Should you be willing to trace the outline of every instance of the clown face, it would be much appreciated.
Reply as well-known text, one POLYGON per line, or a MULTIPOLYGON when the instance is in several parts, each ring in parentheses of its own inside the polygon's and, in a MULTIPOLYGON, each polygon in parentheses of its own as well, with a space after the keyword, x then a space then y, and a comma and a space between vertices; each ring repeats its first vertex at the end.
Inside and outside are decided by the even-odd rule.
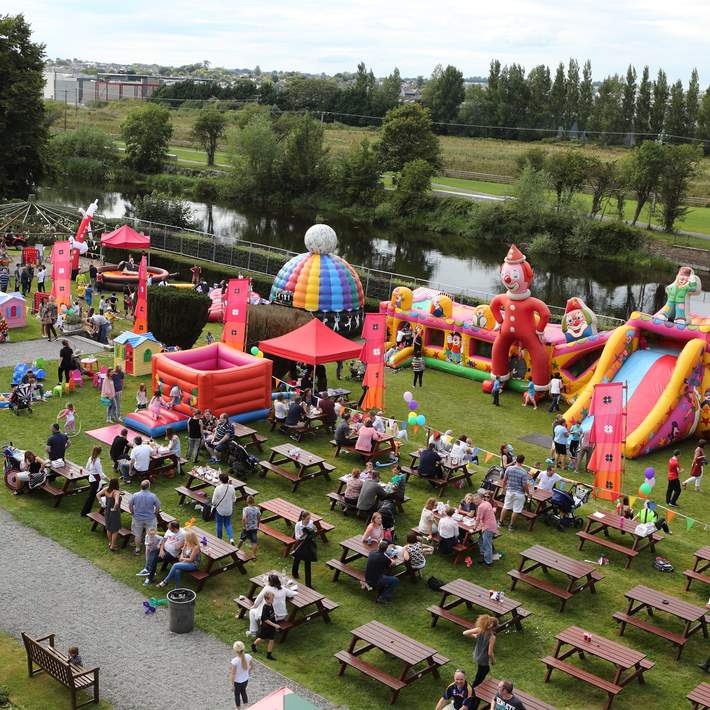
POLYGON ((678 272, 676 279, 677 284, 681 287, 686 285, 689 281, 691 271, 686 267, 681 267, 678 272))
POLYGON ((501 279, 505 287, 509 293, 516 294, 522 293, 528 290, 529 285, 529 281, 526 277, 524 270, 521 264, 512 264, 504 263, 501 268, 501 279))
POLYGON ((567 331, 572 338, 577 339, 581 337, 588 324, 582 309, 575 309, 565 314, 564 318, 566 323, 567 331))

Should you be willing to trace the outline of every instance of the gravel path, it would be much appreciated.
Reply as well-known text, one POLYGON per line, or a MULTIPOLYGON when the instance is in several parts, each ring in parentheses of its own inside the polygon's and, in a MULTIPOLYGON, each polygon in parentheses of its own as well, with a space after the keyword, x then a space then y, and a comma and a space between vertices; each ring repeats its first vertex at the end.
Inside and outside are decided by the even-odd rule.
MULTIPOLYGON (((161 607, 153 616, 145 616, 142 607, 144 596, 113 579, 109 574, 14 519, 9 512, 0 508, 0 529, 4 530, 0 553, 4 594, 0 595, 0 627, 18 638, 22 630, 39 638, 53 632, 57 634, 57 645, 63 649, 76 644, 87 666, 100 665, 101 694, 112 703, 114 710, 174 710, 182 708, 193 710, 218 710, 235 708, 228 677, 231 648, 208 634, 198 631, 183 635, 171 634, 168 629, 167 610, 161 607)), ((329 710, 335 706, 257 662, 248 689, 252 703, 278 687, 287 686, 320 707, 329 710)))
MULTIPOLYGON (((0 355, 3 361, 3 365, 13 365, 20 362, 29 362, 41 357, 47 360, 57 360, 61 346, 60 341, 65 338, 62 336, 58 342, 39 339, 14 342, 7 342, 0 345, 0 355)), ((72 349, 86 355, 105 351, 103 346, 88 339, 66 336, 72 349)), ((53 376, 48 379, 55 383, 56 371, 53 376)))

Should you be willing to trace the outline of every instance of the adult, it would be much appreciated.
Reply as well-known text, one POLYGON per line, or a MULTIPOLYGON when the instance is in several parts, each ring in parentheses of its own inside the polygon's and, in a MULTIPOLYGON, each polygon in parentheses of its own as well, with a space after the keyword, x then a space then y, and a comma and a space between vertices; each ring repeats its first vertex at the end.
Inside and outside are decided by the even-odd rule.
POLYGON ((84 471, 89 474, 88 478, 89 484, 89 492, 81 511, 81 516, 85 518, 91 510, 96 496, 100 487, 106 480, 100 458, 102 450, 101 446, 94 446, 90 455, 84 467, 84 471))
POLYGON ((117 477, 109 480, 107 486, 97 493, 97 498, 101 504, 103 498, 105 528, 109 545, 110 551, 118 551, 117 543, 118 533, 121 528, 121 501, 122 495, 117 477))
POLYGON ((132 516, 132 520, 131 531, 134 537, 135 548, 134 549, 134 554, 140 554, 142 541, 150 528, 157 528, 157 518, 160 511, 160 502, 158 498, 150 489, 150 481, 146 479, 140 483, 140 491, 132 496, 129 505, 129 510, 132 516))
POLYGON ((329 431, 333 431, 335 426, 336 420, 335 405, 325 389, 320 393, 320 397, 318 401, 318 407, 321 413, 323 424, 329 431))
POLYGON ((45 281, 47 272, 46 267, 41 263, 38 268, 36 276, 37 280, 37 292, 45 293, 45 281))
POLYGON ((382 435, 378 433, 372 425, 372 420, 367 417, 358 432, 358 437, 355 446, 356 451, 365 454, 370 454, 373 449, 374 443, 382 439, 382 435))
POLYGON ((97 283, 98 270, 96 266, 92 260, 89 266, 89 273, 90 285, 93 290, 96 290, 96 281, 97 283))
POLYGON ((326 367, 322 364, 318 364, 315 368, 315 376, 316 390, 327 395, 328 385, 326 367))
POLYGON ((300 563, 304 562, 304 576, 305 586, 311 588, 311 563, 317 561, 316 530, 308 511, 303 510, 300 514, 298 522, 294 525, 294 537, 296 540, 296 546, 292 554, 294 559, 292 567, 292 576, 297 579, 299 578, 299 571, 300 563))
POLYGON ((586 471, 590 460, 593 448, 591 441, 591 426, 586 429, 582 430, 580 438, 580 444, 575 463, 575 472, 579 471, 581 466, 583 471, 586 471))
POLYGON ((385 497, 385 492, 379 481, 379 472, 375 469, 367 479, 363 480, 356 506, 358 511, 368 515, 376 508, 379 501, 385 497))
POLYGON ((427 499, 421 512, 420 519, 417 528, 420 533, 428 537, 430 537, 436 534, 438 529, 437 525, 435 521, 434 512, 437 506, 437 498, 431 497, 427 499))
POLYGON ((46 442, 46 449, 48 456, 49 462, 64 462, 66 449, 70 447, 70 442, 68 436, 60 431, 60 425, 56 422, 52 424, 51 433, 46 442))
POLYGON ((388 603, 391 599, 393 593, 399 583, 399 579, 395 576, 388 574, 396 563, 394 559, 387 554, 389 543, 385 541, 381 541, 376 549, 369 553, 365 570, 365 580, 368 586, 376 590, 378 594, 376 601, 378 603, 388 603))
POLYGON ((687 489, 687 485, 692 482, 696 492, 700 490, 701 479, 703 475, 704 466, 706 462, 704 447, 706 443, 704 439, 700 439, 694 452, 690 473, 690 477, 682 483, 683 489, 687 489))
POLYGON ((21 286, 21 290, 23 297, 26 297, 30 290, 31 284, 31 278, 30 273, 26 265, 21 272, 20 278, 21 286))
POLYGON ((530 494, 530 489, 528 475, 526 470, 522 465, 525 459, 524 455, 521 454, 516 457, 516 464, 508 467, 505 472, 503 478, 503 491, 505 494, 504 504, 500 514, 500 526, 504 524, 508 511, 512 511, 510 523, 508 528, 509 532, 512 532, 518 516, 522 511, 525 505, 527 498, 530 494))
POLYGON ((219 421, 217 426, 213 435, 205 439, 205 445, 210 455, 208 462, 209 464, 219 463, 221 454, 223 451, 227 450, 234 435, 234 426, 229 420, 228 415, 223 412, 219 417, 219 421))
POLYGON ((349 412, 344 412, 340 422, 335 430, 335 440, 338 445, 345 446, 352 446, 356 443, 357 439, 350 427, 350 416, 349 412))
POLYGON ((467 682, 465 672, 459 668, 454 674, 453 683, 448 686, 444 691, 436 706, 435 710, 443 710, 452 706, 456 710, 464 709, 467 710, 472 710, 477 707, 478 701, 475 697, 472 686, 467 682))
POLYGON ((199 566, 201 555, 199 540, 196 533, 190 529, 184 536, 184 544, 178 561, 173 564, 167 576, 157 586, 162 588, 166 586, 170 581, 174 580, 175 588, 179 587, 181 575, 183 571, 195 571, 199 566))
POLYGON ((553 441, 555 452, 555 461, 557 468, 565 468, 567 461, 567 453, 568 447, 569 431, 563 419, 562 419, 554 426, 553 435, 553 441))
POLYGON ((58 316, 56 303, 54 297, 50 295, 50 298, 42 305, 40 313, 42 331, 47 337, 50 343, 53 336, 56 341, 57 337, 57 333, 54 327, 58 316))
POLYGON ((372 516, 370 522, 367 526, 362 536, 362 541, 368 545, 379 544, 384 538, 383 516, 378 512, 374 512, 372 516))
POLYGON ((191 275, 191 282, 193 287, 197 287, 200 283, 202 271, 201 267, 194 263, 190 269, 191 275))
POLYGON ((130 446, 127 437, 128 431, 124 427, 114 438, 111 444, 109 455, 113 463, 114 470, 120 472, 125 481, 128 479, 130 466, 129 455, 130 446))
POLYGON ((215 508, 217 538, 222 539, 223 528, 225 529, 231 545, 234 545, 234 537, 232 525, 232 518, 236 494, 234 487, 231 485, 229 477, 226 473, 220 473, 219 478, 220 484, 215 487, 212 497, 212 504, 215 508))
POLYGON ((500 464, 503 471, 507 470, 507 467, 513 464, 514 460, 511 450, 510 444, 502 444, 500 448, 500 464))
POLYGON ((666 503, 672 507, 678 507, 677 500, 681 493, 680 476, 682 469, 680 466, 678 458, 680 454, 680 450, 675 450, 668 462, 668 481, 666 495, 666 503))
POLYGON ((480 531, 479 540, 479 550, 483 558, 483 562, 487 567, 491 567, 494 559, 493 550, 493 540, 498 528, 498 524, 496 518, 494 509, 490 501, 490 492, 483 495, 477 492, 474 496, 474 501, 476 505, 475 527, 480 531))
POLYGON ((19 464, 19 471, 16 478, 18 484, 13 492, 14 495, 18 495, 26 482, 30 490, 42 485, 46 480, 46 475, 42 470, 42 462, 35 455, 32 451, 26 450, 22 460, 19 464))
POLYGON ((296 426, 303 420, 305 416, 302 404, 302 401, 300 397, 296 397, 291 402, 288 407, 287 415, 284 424, 288 426, 296 426))
POLYGON ((457 521, 454 518, 455 509, 448 505, 439 520, 438 533, 440 540, 438 551, 443 554, 447 554, 451 552, 459 537, 459 529, 457 521))
POLYGON ((417 471, 419 476, 428 479, 442 477, 441 464, 441 457, 435 449, 435 445, 432 441, 427 448, 421 451, 417 471))
POLYGON ((253 664, 251 655, 245 652, 244 642, 236 641, 233 645, 233 650, 235 654, 230 663, 231 681, 233 685, 235 704, 237 709, 241 708, 241 703, 248 704, 248 698, 246 690, 253 664))
POLYGON ((114 386, 114 412, 116 420, 120 420, 121 412, 121 402, 124 385, 125 374, 120 365, 116 365, 113 369, 112 378, 114 386))
POLYGON ((559 373, 555 372, 550 380, 550 387, 551 403, 548 411, 551 412, 555 411, 559 412, 560 408, 559 404, 562 392, 563 384, 559 373))
POLYGON ((565 479, 555 471, 553 462, 548 458, 546 470, 539 473, 535 483, 536 487, 546 491, 553 491, 557 483, 565 479))
POLYGON ((8 269, 4 267, 0 270, 0 291, 7 292, 10 279, 10 275, 8 269))
POLYGON ((112 423, 117 420, 117 416, 115 412, 116 401, 115 398, 115 388, 113 378, 113 368, 109 368, 102 380, 101 385, 100 394, 102 401, 107 401, 106 422, 108 423, 112 423))
POLYGON ((69 380, 70 372, 73 369, 74 353, 67 340, 62 340, 61 343, 62 346, 59 352, 58 380, 58 384, 62 383, 62 374, 68 384, 69 380))
POLYGON ((200 409, 194 409, 187 421, 187 432, 188 440, 187 459, 196 463, 198 458, 203 438, 203 418, 200 409))
POLYGON ((261 615, 261 608, 266 594, 270 593, 273 594, 273 603, 275 619, 278 622, 284 621, 288 617, 287 600, 298 595, 297 591, 283 586, 279 575, 271 572, 268 576, 268 583, 264 586, 255 599, 249 613, 249 621, 250 627, 248 632, 252 635, 256 635, 260 623, 261 615))
POLYGON ((143 442, 142 437, 136 436, 134 439, 130 455, 130 460, 129 481, 134 476, 140 478, 147 476, 150 468, 151 458, 153 451, 150 445, 143 442))
POLYGON ((501 680, 498 685, 497 691, 490 707, 491 710, 526 710, 524 703, 513 693, 514 687, 512 682, 508 680, 501 680))
POLYGON ((344 502, 343 511, 346 515, 350 508, 356 509, 359 497, 364 481, 360 476, 361 470, 355 467, 347 478, 346 488, 343 494, 344 502))
POLYGON ((108 344, 108 339, 111 328, 111 323, 103 314, 94 314, 88 318, 88 319, 94 329, 94 333, 97 341, 102 344, 108 344))
POLYGON ((495 617, 484 614, 477 617, 474 627, 463 632, 464 637, 471 637, 476 639, 473 655, 477 666, 477 673, 472 683, 473 689, 481 684, 490 671, 490 665, 495 664, 494 650, 496 639, 496 630, 499 623, 495 617))
POLYGON ((424 545, 420 540, 416 532, 410 531, 407 536, 407 544, 404 546, 409 556, 409 564, 411 569, 416 570, 420 570, 424 568, 426 564, 426 556, 433 553, 434 548, 428 545, 424 545))
POLYGON ((168 525, 168 529, 164 535, 159 546, 152 551, 147 562, 145 569, 139 572, 137 576, 145 576, 144 586, 147 586, 153 582, 159 560, 167 565, 168 564, 178 561, 184 542, 184 533, 180 528, 179 521, 173 520, 168 525))

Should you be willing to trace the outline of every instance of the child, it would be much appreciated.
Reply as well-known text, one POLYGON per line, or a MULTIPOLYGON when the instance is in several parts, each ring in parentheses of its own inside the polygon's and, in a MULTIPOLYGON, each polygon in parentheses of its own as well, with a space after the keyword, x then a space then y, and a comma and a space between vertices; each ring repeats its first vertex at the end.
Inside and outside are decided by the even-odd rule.
POLYGON ((77 646, 73 646, 68 648, 68 660, 69 664, 76 666, 81 666, 83 665, 81 657, 79 654, 79 650, 77 646))
POLYGON ((140 383, 138 390, 136 394, 136 411, 144 410, 148 407, 147 392, 145 383, 140 383))
POLYGON ((177 407, 181 402, 181 389, 177 383, 171 387, 169 395, 171 400, 170 407, 173 408, 177 407))
POLYGON ((535 387, 534 382, 530 380, 527 385, 527 389, 523 396, 523 407, 525 407, 531 403, 535 411, 537 408, 535 387))
POLYGON ((257 647, 260 642, 265 639, 268 641, 267 650, 267 658, 271 660, 276 660, 272 653, 274 642, 275 632, 279 627, 275 620, 275 613, 273 607, 274 593, 270 591, 265 593, 261 614, 261 623, 257 633, 257 637, 251 645, 252 652, 257 652, 257 647))
POLYGON ((87 308, 92 308, 92 298, 93 294, 91 286, 87 285, 84 292, 84 298, 87 308))
POLYGON ((100 298, 99 305, 99 313, 100 315, 104 315, 105 311, 107 311, 107 305, 106 300, 102 297, 100 298))
POLYGON ((495 406, 500 406, 499 398, 502 387, 500 379, 497 377, 495 377, 491 391, 492 395, 492 404, 495 406))
POLYGON ((252 557, 256 560, 258 528, 261 516, 261 511, 259 507, 255 505, 255 498, 251 495, 246 498, 246 505, 242 513, 242 523, 243 527, 240 533, 240 538, 237 547, 241 548, 246 539, 250 540, 252 557))
MULTIPOLYGON (((142 576, 148 578, 150 574, 149 570, 150 560, 151 557, 159 547, 163 537, 157 534, 157 528, 152 527, 147 530, 144 540, 145 548, 145 567, 135 576, 142 576)), ((150 583, 149 579, 144 580, 144 586, 148 586, 150 583)))
POLYGON ((117 293, 112 293, 110 297, 107 299, 108 305, 109 310, 115 314, 117 313, 117 304, 118 300, 116 294, 117 293))
POLYGON ((372 460, 368 460, 365 465, 365 469, 361 473, 360 478, 363 480, 375 479, 379 476, 375 472, 374 466, 372 460))
POLYGON ((412 360, 412 369, 414 374, 413 381, 413 387, 416 387, 418 381, 420 387, 424 386, 422 381, 423 377, 423 372, 425 367, 423 357, 419 354, 414 356, 412 360))
POLYGON ((65 419, 64 432, 67 435, 72 435, 76 434, 76 425, 74 405, 70 402, 66 404, 66 407, 58 415, 57 419, 65 419))
POLYGON ((214 336, 208 331, 206 335, 206 341, 208 345, 209 345, 215 342, 214 336))
POLYGON ((156 390, 153 395, 148 406, 150 413, 155 421, 157 421, 160 415, 161 405, 161 399, 159 391, 156 390))
POLYGON ((238 641, 233 644, 233 648, 235 655, 231 662, 231 676, 234 688, 234 692, 236 708, 239 709, 243 700, 245 705, 249 702, 246 690, 252 666, 252 657, 244 652, 244 645, 242 641, 238 641))

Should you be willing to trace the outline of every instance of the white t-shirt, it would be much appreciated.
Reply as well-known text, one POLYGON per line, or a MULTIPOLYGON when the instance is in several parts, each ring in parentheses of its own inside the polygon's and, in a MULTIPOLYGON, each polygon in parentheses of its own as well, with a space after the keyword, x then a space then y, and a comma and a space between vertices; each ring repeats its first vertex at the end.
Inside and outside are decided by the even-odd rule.
POLYGON ((289 406, 287 402, 283 401, 276 400, 274 403, 274 407, 275 417, 278 419, 283 419, 287 418, 289 406))
POLYGON ((541 471, 536 481, 536 486, 541 489, 548 491, 552 491, 554 487, 557 482, 562 480, 561 476, 555 472, 554 472, 552 476, 548 476, 546 471, 541 471))
POLYGON ((457 537, 459 532, 458 523, 450 516, 444 516, 439 520, 438 529, 439 538, 448 539, 457 537))
POLYGON ((235 678, 235 682, 243 683, 249 680, 249 671, 248 669, 252 660, 252 656, 245 652, 244 657, 247 667, 243 668, 241 660, 237 657, 233 658, 231 662, 232 666, 236 669, 235 678))
POLYGON ((169 530, 164 534, 164 548, 168 553, 177 558, 179 555, 181 545, 184 541, 184 534, 182 530, 180 530, 176 533, 169 530))
POLYGON ((424 508, 421 513, 420 520, 418 525, 418 529, 423 533, 428 534, 432 531, 432 524, 434 521, 433 515, 433 511, 426 508, 424 508))
POLYGON ((131 451, 130 458, 132 464, 135 470, 141 472, 146 472, 149 470, 152 451, 151 447, 147 444, 142 444, 134 447, 131 451))
POLYGON ((561 394, 561 387, 562 383, 561 379, 557 378, 552 378, 550 381, 550 393, 553 395, 557 395, 561 394))

